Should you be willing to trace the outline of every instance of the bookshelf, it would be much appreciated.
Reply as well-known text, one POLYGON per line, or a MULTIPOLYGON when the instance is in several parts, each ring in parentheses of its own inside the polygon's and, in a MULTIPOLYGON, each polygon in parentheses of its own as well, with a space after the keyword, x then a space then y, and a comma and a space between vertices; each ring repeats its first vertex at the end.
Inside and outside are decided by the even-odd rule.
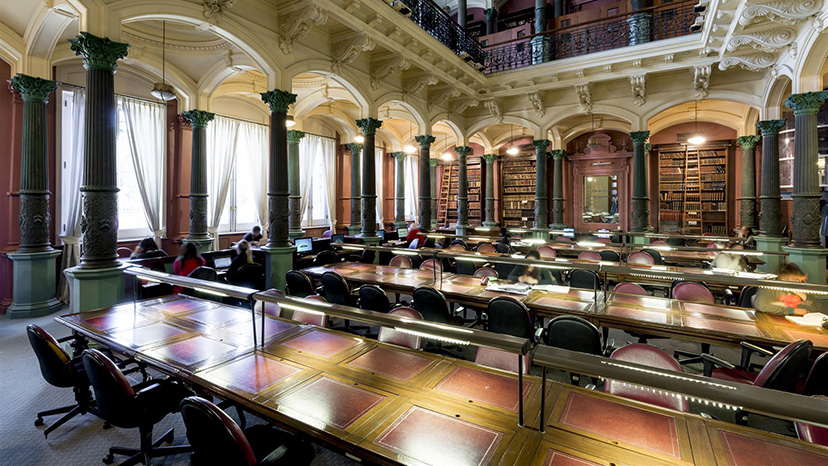
POLYGON ((531 227, 534 223, 536 162, 533 157, 510 157, 504 159, 502 163, 502 194, 501 198, 502 220, 502 225, 506 227, 531 227))
MULTIPOLYGON (((438 222, 446 226, 456 224, 458 219, 457 212, 458 181, 458 166, 456 162, 443 164, 439 195, 438 222)), ((481 158, 468 158, 467 165, 468 196, 469 208, 468 221, 470 225, 480 225, 482 221, 482 184, 481 180, 482 172, 481 158)))

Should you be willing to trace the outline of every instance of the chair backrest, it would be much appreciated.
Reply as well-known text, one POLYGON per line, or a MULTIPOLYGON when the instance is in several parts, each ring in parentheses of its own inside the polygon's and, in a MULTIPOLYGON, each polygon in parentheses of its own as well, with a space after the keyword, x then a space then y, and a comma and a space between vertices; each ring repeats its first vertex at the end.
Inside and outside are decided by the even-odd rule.
MULTIPOLYGON (((797 435, 800 440, 824 446, 828 446, 828 428, 813 425, 800 422, 795 422, 794 424, 797 435)), ((824 396, 816 396, 814 397, 828 402, 828 397, 824 396)))
POLYGON ((360 258, 360 263, 373 264, 375 261, 376 256, 376 252, 373 250, 364 250, 361 255, 360 258))
POLYGON ((571 238, 567 236, 559 236, 555 238, 555 241, 563 241, 572 242, 572 238, 571 238))
POLYGON ((419 312, 426 321, 442 323, 447 324, 451 324, 451 317, 449 303, 441 292, 431 287, 419 287, 414 290, 412 296, 413 300, 412 307, 419 312))
POLYGON ((798 340, 789 344, 771 358, 759 373, 754 381, 753 385, 756 386, 790 392, 794 390, 798 378, 805 368, 813 346, 812 342, 808 340, 798 340))
POLYGON ((497 252, 497 248, 493 245, 489 243, 481 243, 476 247, 477 252, 486 253, 493 253, 497 252))
MULTIPOLYGON (((710 249, 723 249, 725 245, 721 243, 716 241, 712 241, 708 243, 707 248, 710 249)), ((708 235, 704 235, 702 236, 706 236, 708 235)))
POLYGON ((193 270, 188 276, 189 277, 203 280, 212 281, 218 281, 218 276, 216 270, 210 267, 204 266, 200 266, 193 270))
POLYGON ((322 238, 331 238, 333 235, 333 231, 331 230, 327 230, 322 234, 322 238))
POLYGON ((499 274, 494 268, 490 267, 480 267, 474 271, 473 275, 477 277, 490 277, 499 278, 499 274))
POLYGON ((125 247, 118 247, 116 251, 117 254, 119 258, 128 258, 131 256, 132 252, 133 251, 129 248, 125 247))
POLYGON ((413 263, 412 259, 408 256, 402 255, 396 255, 389 261, 389 266, 393 267, 404 268, 408 269, 413 267, 413 263))
POLYGON ((325 299, 330 303, 351 306, 353 305, 351 293, 348 284, 342 276, 334 272, 329 271, 322 274, 321 280, 325 299))
POLYGON ((675 284, 672 288, 672 298, 683 301, 691 301, 711 304, 715 304, 715 299, 711 291, 704 285, 696 282, 682 281, 675 284))
POLYGON ((533 339, 534 334, 528 309, 525 304, 510 296, 499 296, 489 300, 487 313, 489 321, 489 331, 496 333, 506 334, 524 338, 533 339))
MULTIPOLYGON (((518 358, 516 354, 496 349, 483 347, 479 347, 475 359, 475 363, 480 365, 517 373, 518 371, 518 358)), ((523 374, 529 374, 529 354, 521 356, 523 359, 523 374)))
POLYGON ((579 254, 578 259, 582 260, 595 261, 601 261, 601 256, 599 252, 591 251, 584 251, 579 254))
POLYGON ((427 259, 420 264, 419 269, 422 270, 436 270, 441 273, 443 269, 442 264, 438 260, 434 259, 427 259))
POLYGON ((630 282, 623 282, 616 285, 613 290, 614 293, 619 293, 631 295, 647 296, 646 290, 638 284, 630 282))
POLYGON ((682 238, 675 237, 671 237, 666 240, 666 244, 672 246, 677 246, 682 247, 686 245, 686 241, 682 238))
POLYGON ((118 427, 125 428, 133 428, 138 426, 142 416, 135 402, 135 393, 130 383, 120 370, 106 355, 95 349, 85 349, 82 354, 84 368, 95 394, 97 408, 101 418, 118 427))
POLYGON ((408 247, 410 249, 417 249, 419 246, 420 238, 414 238, 410 243, 408 247))
POLYGON ((597 238, 593 241, 607 244, 611 244, 612 243, 611 239, 602 237, 601 238, 597 238))
POLYGON ((294 270, 289 270, 286 275, 286 291, 289 296, 300 297, 305 297, 314 293, 314 289, 312 281, 307 275, 302 272, 294 270))
POLYGON ((806 379, 802 394, 807 396, 820 395, 828 396, 828 352, 819 355, 814 362, 810 370, 806 379))
POLYGON ((592 290, 600 287, 600 282, 597 274, 593 271, 576 269, 571 272, 570 277, 570 287, 592 290))
POLYGON ((656 263, 653 257, 645 252, 641 251, 635 251, 637 252, 630 253, 627 257, 627 262, 630 264, 653 265, 656 263))
POLYGON ((545 337, 545 344, 552 347, 596 355, 602 355, 601 333, 595 325, 582 318, 575 316, 560 316, 552 319, 547 326, 547 331, 545 337))
POLYGON ((495 244, 495 248, 496 252, 503 254, 510 254, 514 252, 513 248, 508 244, 504 242, 501 241, 495 244))
POLYGON ((27 336, 38 360, 41 372, 44 379, 53 386, 65 388, 73 386, 73 379, 70 372, 71 368, 67 364, 71 358, 61 347, 58 341, 50 334, 37 325, 31 324, 27 326, 27 336))
POLYGON ((391 308, 391 304, 385 291, 376 285, 367 284, 360 287, 359 292, 359 307, 362 309, 385 313, 389 312, 391 308))
POLYGON ((620 256, 617 252, 610 250, 603 250, 599 252, 602 261, 615 262, 620 262, 620 256))
POLYGON ((663 240, 656 240, 649 243, 652 245, 668 245, 668 242, 663 240))
POLYGON ((210 464, 217 464, 239 466, 255 466, 257 462, 253 449, 239 426, 223 411, 212 403, 202 398, 194 396, 183 399, 180 405, 181 414, 187 431, 187 438, 195 454, 200 458, 207 458, 210 464))
MULTIPOLYGON (((607 379, 605 383, 605 392, 631 399, 687 413, 689 406, 688 401, 683 397, 676 397, 671 394, 659 393, 640 386, 607 379)), ((660 349, 644 344, 631 344, 618 349, 613 352, 610 358, 639 364, 651 367, 678 372, 682 372, 681 365, 672 357, 660 349)))
POLYGON ((651 249, 643 249, 640 251, 649 255, 653 258, 654 264, 659 265, 663 265, 664 261, 662 255, 657 250, 651 249))
POLYGON ((265 287, 265 274, 264 267, 257 263, 249 263, 240 267, 234 278, 233 283, 234 285, 251 288, 258 290, 263 290, 265 287))
POLYGON ((556 256, 556 251, 552 247, 543 245, 545 246, 540 246, 537 250, 541 257, 541 259, 548 259, 555 258, 556 256))
MULTIPOLYGON (((327 327, 328 323, 328 316, 325 314, 312 313, 299 310, 294 310, 292 315, 291 320, 321 327, 327 327)), ((310 295, 304 298, 312 301, 327 302, 327 301, 324 297, 317 295, 310 295)))
POLYGON ((745 286, 742 290, 739 296, 738 306, 748 308, 754 308, 754 298, 758 290, 758 287, 750 286, 745 286))
POLYGON ((335 264, 337 261, 337 256, 335 252, 329 250, 325 250, 318 253, 315 257, 313 263, 315 265, 326 265, 335 264))
POLYGON ((467 250, 468 248, 467 244, 463 240, 459 239, 454 239, 456 240, 453 240, 449 248, 449 250, 467 250))
MULTIPOLYGON (((381 327, 377 339, 380 342, 386 343, 413 349, 422 349, 422 337, 409 334, 398 331, 392 328, 385 327, 381 327)), ((409 307, 396 307, 387 314, 410 318, 411 319, 419 320, 423 319, 422 315, 414 309, 409 307)))

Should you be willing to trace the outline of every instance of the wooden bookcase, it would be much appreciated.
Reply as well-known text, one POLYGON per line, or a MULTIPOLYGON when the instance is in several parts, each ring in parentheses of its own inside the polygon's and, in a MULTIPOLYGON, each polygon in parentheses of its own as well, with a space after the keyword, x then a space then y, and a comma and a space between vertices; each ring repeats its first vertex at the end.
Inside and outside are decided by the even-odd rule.
POLYGON ((501 198, 502 220, 502 226, 509 227, 530 227, 534 225, 536 162, 535 157, 509 157, 502 160, 502 194, 501 198))
MULTIPOLYGON (((443 164, 439 189, 438 206, 438 223, 447 226, 457 223, 458 169, 457 162, 443 164)), ((470 225, 480 225, 482 221, 482 166, 480 158, 468 158, 467 165, 468 196, 469 206, 468 221, 470 225)))

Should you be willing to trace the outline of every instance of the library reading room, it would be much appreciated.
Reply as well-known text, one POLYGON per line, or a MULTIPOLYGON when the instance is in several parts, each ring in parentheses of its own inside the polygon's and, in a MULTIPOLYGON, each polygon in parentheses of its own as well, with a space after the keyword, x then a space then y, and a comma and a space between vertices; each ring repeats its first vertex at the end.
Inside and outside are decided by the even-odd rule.
POLYGON ((828 466, 828 0, 0 0, 0 275, 0 465, 310 466, 397 465, 424 466, 828 466))

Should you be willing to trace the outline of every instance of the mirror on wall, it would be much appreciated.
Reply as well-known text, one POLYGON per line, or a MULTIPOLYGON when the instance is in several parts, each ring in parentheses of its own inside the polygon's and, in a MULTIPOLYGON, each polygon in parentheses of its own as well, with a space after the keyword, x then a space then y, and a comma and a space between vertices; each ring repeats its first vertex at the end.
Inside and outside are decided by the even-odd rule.
POLYGON ((617 175, 609 175, 605 176, 587 176, 583 177, 583 210, 582 214, 584 223, 600 223, 615 224, 619 223, 618 204, 618 179, 617 175))

